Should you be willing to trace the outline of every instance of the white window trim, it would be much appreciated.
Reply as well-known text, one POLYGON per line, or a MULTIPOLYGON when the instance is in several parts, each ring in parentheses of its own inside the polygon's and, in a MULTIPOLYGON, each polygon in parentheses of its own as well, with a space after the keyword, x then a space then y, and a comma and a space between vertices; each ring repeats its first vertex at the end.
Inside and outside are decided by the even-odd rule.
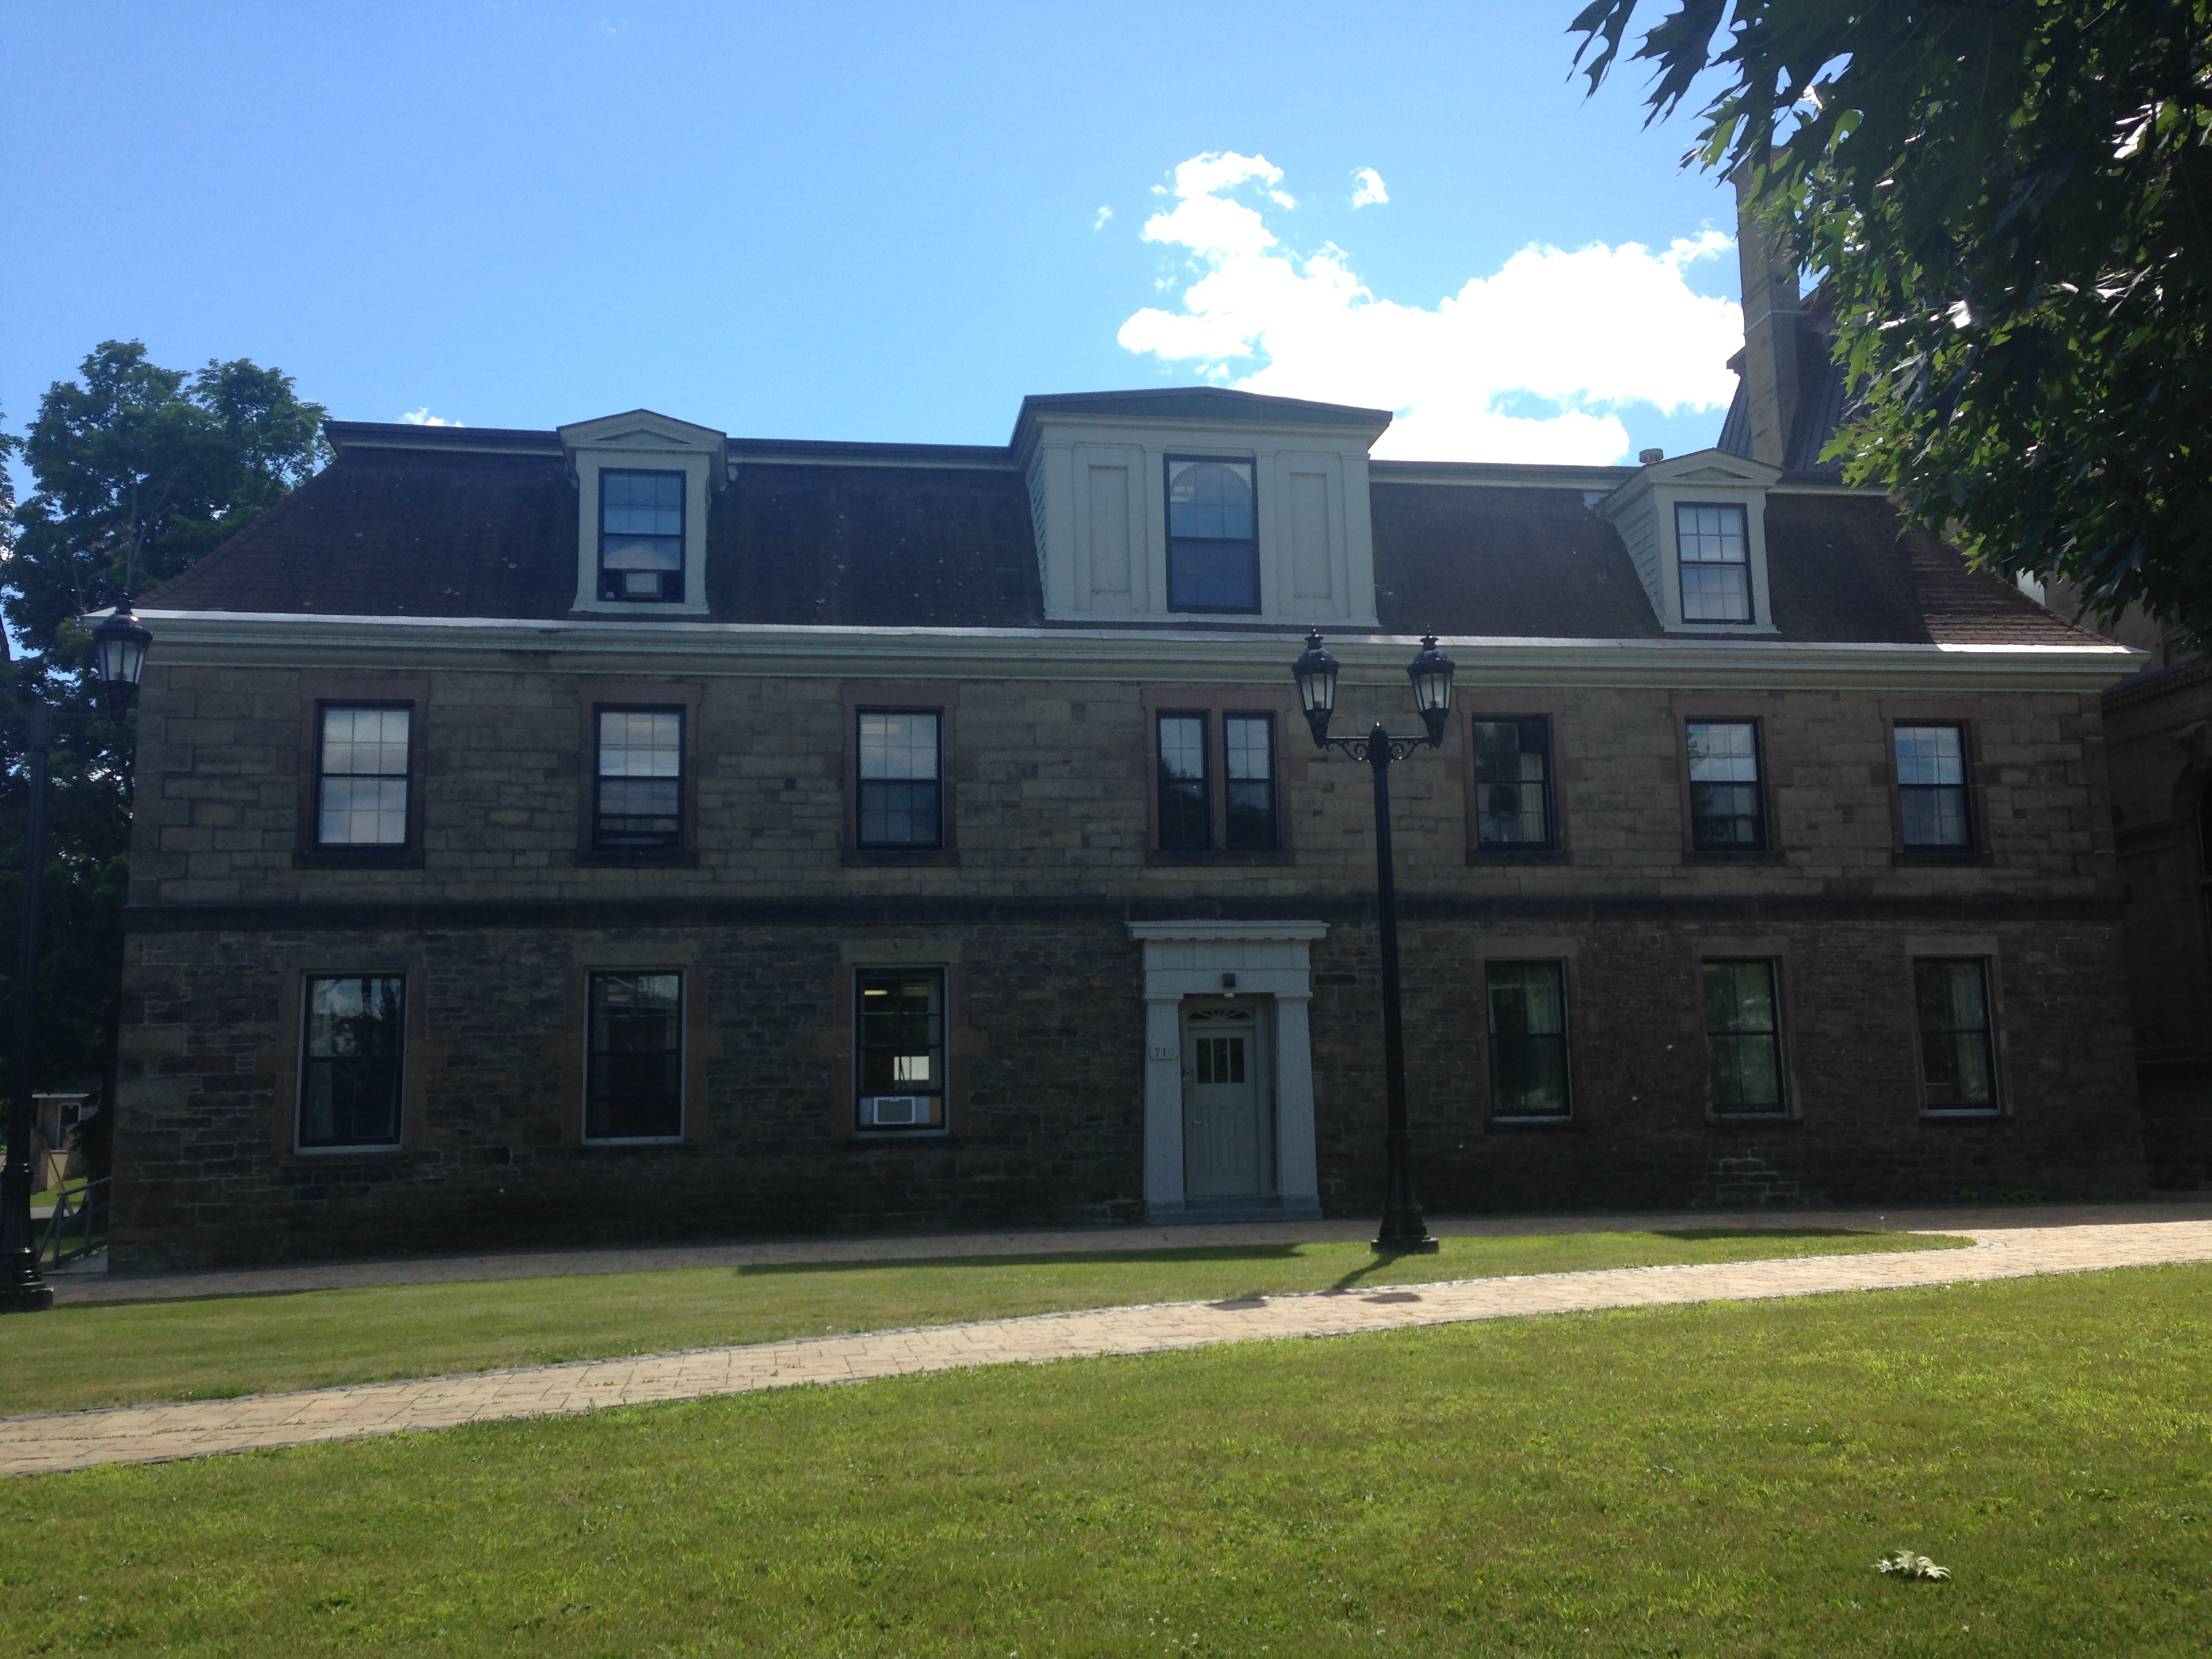
POLYGON ((707 537, 710 501, 728 481, 727 445, 724 434, 647 411, 640 410, 562 427, 559 429, 579 494, 579 531, 574 613, 603 616, 701 617, 710 614, 705 589, 707 537), (599 595, 600 473, 608 470, 682 473, 684 477, 684 599, 605 599, 599 595))
POLYGON ((1601 510, 1622 535, 1663 632, 1673 635, 1770 637, 1780 634, 1772 617, 1764 513, 1769 489, 1781 477, 1781 470, 1713 449, 1645 465, 1603 501, 1601 510), (1752 617, 1748 622, 1686 621, 1681 601, 1681 568, 1675 508, 1697 505, 1741 506, 1745 514, 1752 617))

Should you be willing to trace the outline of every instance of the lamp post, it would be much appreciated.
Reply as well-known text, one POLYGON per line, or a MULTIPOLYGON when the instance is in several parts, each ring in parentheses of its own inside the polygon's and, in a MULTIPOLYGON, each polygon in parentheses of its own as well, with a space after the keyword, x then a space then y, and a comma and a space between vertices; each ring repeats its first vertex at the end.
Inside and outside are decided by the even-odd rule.
POLYGON ((1428 635, 1407 670, 1426 736, 1392 736, 1378 720, 1364 738, 1330 738, 1327 732, 1334 712, 1340 664, 1328 653, 1317 627, 1292 668, 1304 711, 1318 748, 1337 748, 1371 769, 1376 831, 1377 908, 1383 1012, 1384 1069, 1387 1110, 1387 1177, 1384 1211, 1374 1249, 1382 1254, 1434 1253, 1439 1245, 1427 1232, 1414 1184, 1407 1121, 1395 886, 1388 780, 1389 766, 1411 756, 1419 748, 1440 746, 1450 701, 1455 664, 1437 649, 1436 635, 1428 635))
MULTIPOLYGON (((58 722, 87 717, 58 714, 47 702, 35 697, 23 714, 29 791, 25 825, 23 901, 16 976, 11 1092, 5 1165, 0 1169, 0 1313, 45 1310, 52 1305, 52 1292, 41 1276, 29 1210, 32 1177, 28 1152, 33 1125, 40 929, 50 758, 58 722)), ((152 635, 134 617, 127 597, 92 631, 99 678, 112 716, 120 718, 137 690, 152 635)))

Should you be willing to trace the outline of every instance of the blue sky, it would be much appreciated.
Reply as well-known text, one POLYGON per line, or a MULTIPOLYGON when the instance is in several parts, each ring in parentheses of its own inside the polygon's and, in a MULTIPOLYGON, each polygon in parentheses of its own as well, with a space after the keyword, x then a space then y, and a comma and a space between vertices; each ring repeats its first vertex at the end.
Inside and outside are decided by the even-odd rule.
POLYGON ((743 435, 1001 443, 1023 393, 1212 381, 1405 409, 1400 451, 1468 459, 1612 459, 1595 450, 1701 447, 1718 430, 1736 284, 1731 200, 1710 179, 1679 169, 1690 122, 1644 130, 1634 75, 1585 102, 1564 30, 1579 0, 1429 5, 787 5, 538 0, 209 4, 1 2, 0 409, 20 432, 44 388, 105 337, 139 337, 173 367, 241 356, 282 367, 337 417, 390 421, 414 410, 472 425, 544 427, 642 404, 743 435))

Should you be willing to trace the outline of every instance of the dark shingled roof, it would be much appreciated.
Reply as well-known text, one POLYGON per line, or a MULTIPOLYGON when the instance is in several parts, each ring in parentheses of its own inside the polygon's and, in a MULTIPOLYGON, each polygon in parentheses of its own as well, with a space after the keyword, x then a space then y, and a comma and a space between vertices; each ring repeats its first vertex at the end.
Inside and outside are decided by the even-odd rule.
MULTIPOLYGON (((563 457, 521 439, 499 453, 463 449, 448 432, 410 449, 395 428, 353 428, 333 464, 186 573, 141 599, 148 609, 551 619, 570 614, 577 560, 577 499, 563 457)), ((905 449, 878 456, 857 446, 740 461, 710 514, 706 595, 714 620, 819 626, 1044 626, 1026 480, 1010 466, 925 463, 905 449)), ((1555 487, 1537 469, 1468 469, 1465 482, 1377 478, 1370 491, 1379 622, 1389 632, 1608 639, 1656 637, 1661 630, 1616 531, 1586 503, 1611 476, 1565 468, 1555 487)), ((2076 643, 2090 640, 1997 580, 1970 574, 1957 554, 1919 532, 1899 536, 1893 508, 1877 495, 1779 490, 1769 495, 1766 520, 1773 618, 1785 638, 1808 641, 2076 643)))

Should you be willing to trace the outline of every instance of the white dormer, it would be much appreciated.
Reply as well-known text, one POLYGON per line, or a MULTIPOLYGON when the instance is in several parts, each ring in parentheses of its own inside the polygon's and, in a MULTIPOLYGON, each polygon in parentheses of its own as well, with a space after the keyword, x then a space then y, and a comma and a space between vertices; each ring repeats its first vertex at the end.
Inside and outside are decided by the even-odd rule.
POLYGON ((644 410, 562 426, 558 431, 578 485, 580 520, 575 611, 648 617, 706 615, 705 553, 709 502, 727 479, 726 434, 644 410))
POLYGON ((1205 388, 1029 398, 1018 421, 1012 447, 1030 483, 1046 617, 1057 621, 1128 619, 1374 625, 1376 621, 1367 453, 1392 418, 1382 411, 1205 388))
POLYGON ((1781 469, 1713 448, 1649 464, 1604 500, 1600 510, 1617 527, 1663 629, 1673 635, 1775 635, 1770 598, 1764 513, 1767 490, 1781 476, 1781 469))

